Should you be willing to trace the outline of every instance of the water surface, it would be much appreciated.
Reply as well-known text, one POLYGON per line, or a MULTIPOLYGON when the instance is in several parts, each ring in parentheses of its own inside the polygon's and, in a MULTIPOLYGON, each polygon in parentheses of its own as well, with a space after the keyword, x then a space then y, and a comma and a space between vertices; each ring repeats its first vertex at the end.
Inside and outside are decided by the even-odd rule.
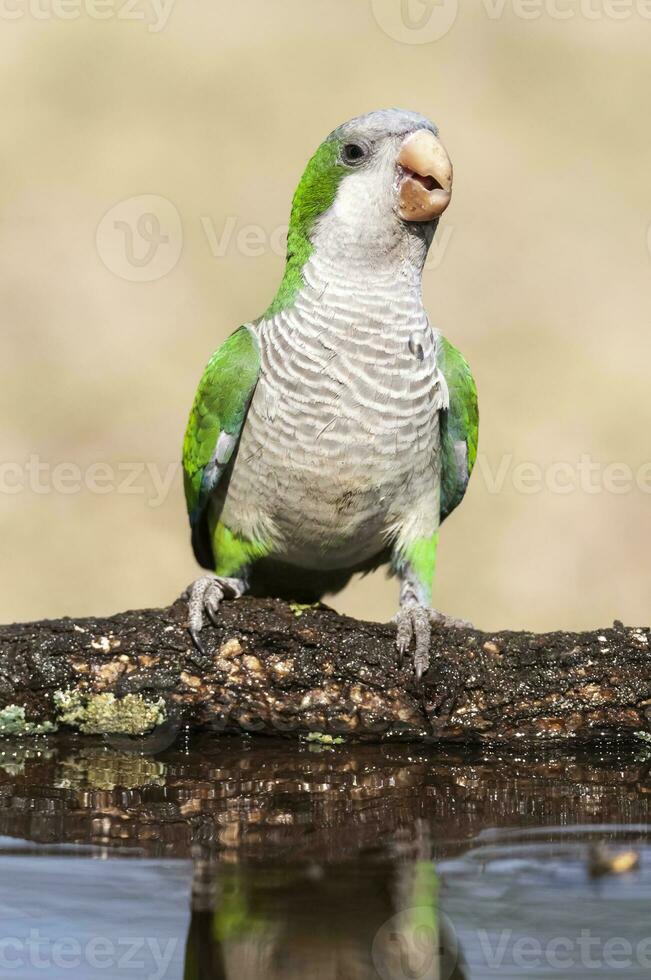
POLYGON ((129 744, 57 737, 2 744, 0 762, 0 977, 121 978, 274 978, 449 978, 644 977, 651 975, 651 919, 650 760, 633 746, 588 753, 546 750, 535 755, 506 751, 462 751, 401 745, 328 747, 264 740, 182 736, 173 744, 142 755, 129 744), (639 865, 623 874, 605 873, 613 856, 633 851, 639 865))

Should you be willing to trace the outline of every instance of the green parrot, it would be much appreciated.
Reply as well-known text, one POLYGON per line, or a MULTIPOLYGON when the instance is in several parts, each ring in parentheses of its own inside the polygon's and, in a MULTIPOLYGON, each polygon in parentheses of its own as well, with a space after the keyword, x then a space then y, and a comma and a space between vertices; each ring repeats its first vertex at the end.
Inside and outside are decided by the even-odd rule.
POLYGON ((265 314, 235 331, 208 361, 192 407, 183 448, 184 484, 196 560, 210 572, 189 588, 189 632, 200 651, 204 613, 215 622, 221 600, 249 594, 278 596, 309 604, 343 588, 353 575, 386 565, 401 583, 396 642, 401 656, 412 647, 417 678, 428 668, 432 624, 469 625, 430 608, 440 525, 462 500, 477 455, 478 409, 475 383, 464 357, 431 325, 422 301, 422 271, 439 219, 451 200, 452 164, 433 123, 410 110, 389 109, 369 113, 335 128, 311 158, 295 192, 288 235, 286 267, 280 286, 265 314))

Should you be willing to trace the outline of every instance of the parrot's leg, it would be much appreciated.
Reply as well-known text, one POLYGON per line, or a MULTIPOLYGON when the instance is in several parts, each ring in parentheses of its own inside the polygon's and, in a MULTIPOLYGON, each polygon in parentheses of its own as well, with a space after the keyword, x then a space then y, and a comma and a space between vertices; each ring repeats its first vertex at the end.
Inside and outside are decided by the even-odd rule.
POLYGON ((429 667, 432 624, 455 628, 471 628, 470 622, 451 617, 431 608, 432 582, 434 576, 439 535, 438 531, 429 538, 419 540, 405 550, 404 554, 394 562, 394 566, 400 581, 400 609, 395 618, 397 625, 397 648, 402 659, 414 643, 414 667, 416 679, 420 680, 429 667))
POLYGON ((204 623, 204 611, 208 616, 213 624, 217 626, 217 617, 220 605, 223 599, 240 598, 246 591, 248 582, 243 578, 238 578, 214 575, 206 575, 196 580, 189 588, 186 593, 188 600, 188 629, 194 643, 200 653, 205 654, 200 636, 204 623))
POLYGON ((236 599, 245 594, 248 588, 249 570, 254 563, 268 552, 268 547, 260 541, 253 541, 231 531, 227 526, 217 519, 211 526, 210 533, 215 566, 215 574, 205 575, 193 583, 187 591, 188 600, 188 626, 190 634, 197 649, 205 656, 200 637, 204 622, 204 612, 216 626, 219 607, 223 599, 236 599))

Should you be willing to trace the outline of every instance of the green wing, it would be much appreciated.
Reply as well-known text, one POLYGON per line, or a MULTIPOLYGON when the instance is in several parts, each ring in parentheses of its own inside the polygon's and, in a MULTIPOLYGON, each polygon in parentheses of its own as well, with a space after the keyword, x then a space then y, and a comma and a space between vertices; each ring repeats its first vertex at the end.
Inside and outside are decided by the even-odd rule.
POLYGON ((192 529, 192 543, 197 560, 205 567, 213 567, 213 559, 206 521, 207 504, 237 447, 248 408, 258 380, 260 363, 257 341, 247 326, 242 326, 212 355, 200 382, 190 415, 183 446, 184 485, 187 508, 192 529))
POLYGON ((441 412, 441 444, 442 462, 441 485, 441 522, 456 508, 463 498, 476 460, 478 441, 478 406, 476 385, 467 362, 458 350, 441 336, 440 352, 441 356, 440 367, 448 385, 450 401, 449 410, 441 412))

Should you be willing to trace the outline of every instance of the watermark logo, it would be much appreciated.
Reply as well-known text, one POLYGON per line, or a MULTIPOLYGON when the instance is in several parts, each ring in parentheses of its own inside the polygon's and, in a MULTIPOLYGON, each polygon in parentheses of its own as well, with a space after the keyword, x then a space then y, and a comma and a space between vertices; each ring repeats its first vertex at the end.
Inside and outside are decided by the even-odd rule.
POLYGON ((398 42, 406 44, 427 44, 441 39, 451 30, 456 21, 459 8, 458 0, 371 0, 371 8, 376 22, 387 35, 398 42))
POLYGON ((432 905, 405 909, 388 919, 375 934, 371 952, 374 966, 382 980, 448 980, 453 974, 459 958, 459 948, 455 930, 447 917, 432 905))
POLYGON ((484 929, 463 929, 460 942, 453 924, 447 916, 434 906, 408 908, 386 921, 376 933, 371 950, 374 966, 382 980, 451 980, 466 973, 458 969, 464 964, 463 945, 468 942, 483 976, 516 976, 538 975, 566 977, 577 972, 583 976, 590 971, 598 973, 636 970, 647 971, 651 968, 651 938, 642 936, 636 939, 596 933, 584 927, 575 935, 528 935, 509 929, 491 931, 484 929))
POLYGON ((117 203, 103 217, 98 226, 96 234, 96 245, 99 256, 106 267, 118 277, 131 282, 150 282, 161 279, 175 268, 180 258, 183 246, 183 230, 180 215, 174 204, 162 196, 149 194, 132 197, 117 203))
MULTIPOLYGON (((588 22, 620 22, 637 18, 643 21, 651 21, 651 0, 481 0, 477 9, 490 21, 499 21, 505 16, 512 16, 523 21, 539 21, 544 18, 558 22, 572 21, 580 18, 588 22)), ((392 39, 405 44, 425 44, 435 42, 446 36, 455 25, 459 9, 458 0, 371 0, 372 13, 380 28, 392 39)))

